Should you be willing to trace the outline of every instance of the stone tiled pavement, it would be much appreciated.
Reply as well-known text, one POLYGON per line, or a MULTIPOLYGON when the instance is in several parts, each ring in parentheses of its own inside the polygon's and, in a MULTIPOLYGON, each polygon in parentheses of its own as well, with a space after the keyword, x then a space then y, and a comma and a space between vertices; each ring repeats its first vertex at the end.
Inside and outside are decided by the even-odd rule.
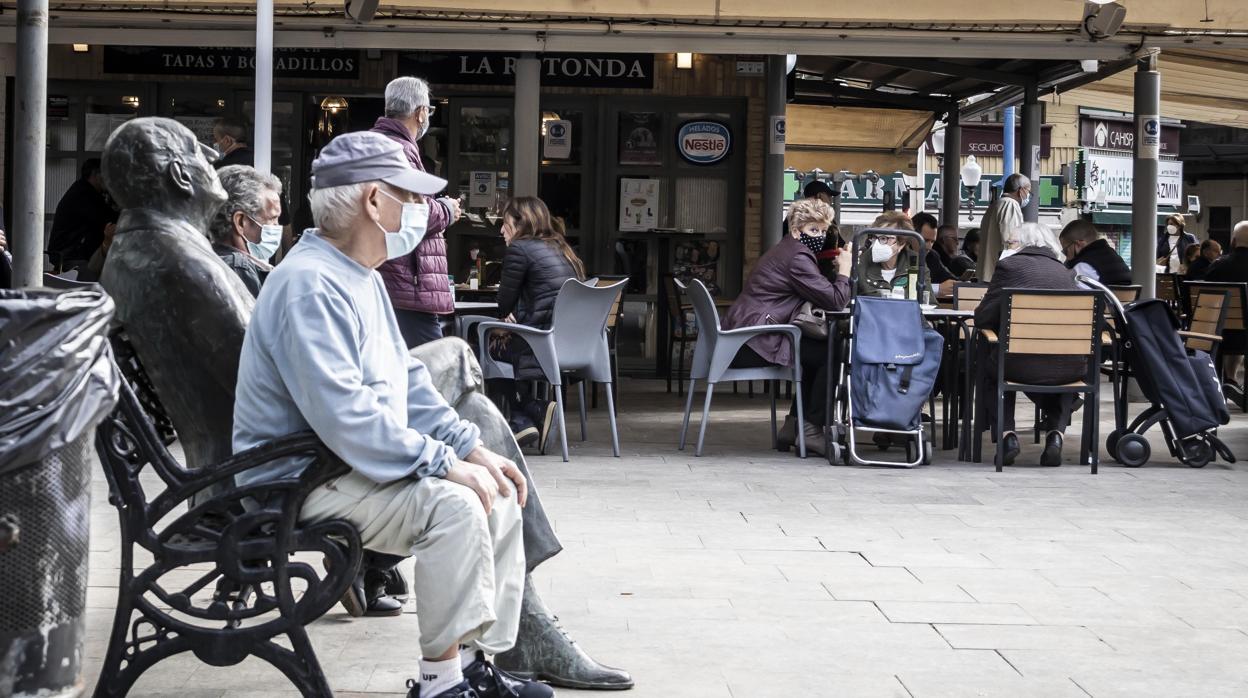
MULTIPOLYGON (((784 696, 915 697, 1248 696, 1248 466, 1215 464, 1198 471, 1174 463, 1154 439, 1154 462, 1134 471, 1106 462, 1097 477, 1072 463, 1077 443, 1070 437, 1065 468, 1019 467, 997 474, 989 466, 958 463, 940 451, 935 465, 912 471, 836 467, 767 450, 766 400, 726 394, 717 398, 704 457, 676 451, 680 402, 654 382, 626 381, 622 391, 623 459, 611 458, 603 410, 593 412, 589 442, 572 441, 572 461, 536 456, 529 462, 566 549, 536 573, 542 593, 572 635, 600 659, 631 669, 639 684, 630 696, 707 698, 784 696)), ((350 620, 339 608, 310 627, 322 664, 337 695, 398 694, 415 670, 416 609, 398 618, 350 620)), ((161 664, 141 681, 132 695, 207 697, 295 695, 277 672, 258 661, 217 669, 184 657, 161 664)), ((107 639, 119 556, 116 523, 101 477, 95 489, 87 673, 93 680, 107 639)), ((1223 433, 1232 448, 1248 457, 1248 416, 1238 415, 1223 433)), ((1021 463, 1034 463, 1038 452, 1025 440, 1021 463)))

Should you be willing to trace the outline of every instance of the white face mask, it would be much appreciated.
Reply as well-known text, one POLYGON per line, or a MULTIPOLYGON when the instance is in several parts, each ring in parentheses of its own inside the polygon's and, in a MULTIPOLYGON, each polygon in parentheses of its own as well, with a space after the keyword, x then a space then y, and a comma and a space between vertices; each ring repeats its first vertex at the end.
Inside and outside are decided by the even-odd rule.
POLYGON ((882 263, 893 257, 893 251, 892 246, 881 241, 874 241, 871 247, 871 258, 874 263, 882 263))
POLYGON ((282 225, 260 225, 261 233, 261 238, 258 243, 246 240, 248 251, 255 258, 266 261, 271 258, 278 248, 280 244, 282 233, 282 225))
POLYGON ((1168 224, 1166 227, 1167 233, 1171 236, 1176 236, 1180 233, 1178 227, 1172 224, 1168 224))
MULTIPOLYGON (((429 213, 429 207, 427 203, 400 202, 402 206, 400 230, 396 232, 387 231, 379 222, 378 226, 386 235, 387 259, 392 259, 410 254, 419 244, 423 239, 426 233, 429 213)), ((384 195, 396 201, 400 200, 384 191, 379 190, 384 195)))

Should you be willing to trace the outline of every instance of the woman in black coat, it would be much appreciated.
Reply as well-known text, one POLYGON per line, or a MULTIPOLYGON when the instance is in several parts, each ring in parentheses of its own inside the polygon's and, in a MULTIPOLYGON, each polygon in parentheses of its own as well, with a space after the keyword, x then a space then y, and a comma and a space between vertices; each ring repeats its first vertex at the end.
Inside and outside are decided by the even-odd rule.
MULTIPOLYGON (((497 298, 499 314, 505 316, 508 321, 540 329, 549 329, 552 324, 555 301, 560 289, 568 279, 585 279, 584 266, 569 245, 544 203, 536 197, 516 197, 504 207, 502 233, 507 246, 497 298)), ((535 356, 523 340, 509 333, 497 332, 490 337, 490 354, 494 358, 514 366, 516 380, 507 380, 506 391, 511 409, 510 423, 517 440, 523 447, 537 441, 544 450, 554 417, 555 403, 539 399, 529 391, 532 380, 545 378, 535 356)))
MULTIPOLYGON (((1003 254, 995 269, 989 288, 975 312, 975 326, 980 329, 999 330, 1002 305, 1006 302, 1006 289, 1075 290, 1079 288, 1073 272, 1062 262, 1057 239, 1050 230, 1040 224, 1028 223, 1008 233, 1003 254)), ((1009 381, 1035 385, 1060 385, 1081 380, 1086 376, 1086 361, 1076 357, 1052 357, 1036 355, 1012 355, 1006 367, 1006 377, 1009 381)), ((1048 431, 1040 465, 1056 466, 1061 464, 1062 434, 1070 422, 1073 400, 1070 394, 1032 393, 1027 396, 1041 408, 1043 429, 1048 431)), ((987 356, 983 371, 985 390, 979 391, 983 399, 979 408, 986 410, 990 424, 995 423, 996 409, 998 354, 994 351, 987 356)), ((1019 441, 1014 431, 1014 396, 1006 395, 1003 428, 1004 464, 1011 464, 1020 451, 1019 441)))

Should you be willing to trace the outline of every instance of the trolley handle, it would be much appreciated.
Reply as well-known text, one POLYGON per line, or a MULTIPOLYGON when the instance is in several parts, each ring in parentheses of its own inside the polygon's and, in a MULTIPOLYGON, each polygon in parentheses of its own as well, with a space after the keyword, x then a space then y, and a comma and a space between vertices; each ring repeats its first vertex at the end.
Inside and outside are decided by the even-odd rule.
POLYGON ((879 235, 887 235, 916 240, 918 244, 918 260, 917 264, 919 280, 918 289, 919 299, 921 303, 922 294, 929 291, 928 272, 926 264, 927 245, 921 233, 902 229, 886 228, 868 228, 853 234, 852 239, 853 250, 850 279, 852 298, 857 296, 858 281, 859 259, 867 250, 862 247, 862 242, 869 237, 879 235))

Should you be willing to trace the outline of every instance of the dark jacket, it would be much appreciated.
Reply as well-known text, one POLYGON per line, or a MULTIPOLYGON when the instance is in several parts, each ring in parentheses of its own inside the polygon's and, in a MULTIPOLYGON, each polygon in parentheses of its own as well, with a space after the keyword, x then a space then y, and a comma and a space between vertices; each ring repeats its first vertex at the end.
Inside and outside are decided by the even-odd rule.
MULTIPOLYGON (((514 314, 517 323, 548 330, 552 324, 555 301, 560 289, 568 279, 577 278, 576 271, 571 263, 554 244, 532 238, 515 240, 509 245, 503 262, 502 273, 497 297, 499 316, 514 314)), ((515 365, 517 379, 542 378, 541 369, 532 353, 526 350, 519 357, 515 365)))
POLYGON ((1188 265, 1186 279, 1190 281, 1204 280, 1208 272, 1214 264, 1222 259, 1221 257, 1214 260, 1209 260, 1203 254, 1199 256, 1188 265))
MULTIPOLYGON (((830 281, 819 271, 814 253, 792 236, 785 238, 758 260, 741 293, 722 320, 723 329, 730 329, 769 324, 787 324, 803 302, 808 301, 818 308, 838 311, 846 306, 850 297, 850 287, 847 276, 837 276, 836 281, 830 281)), ((779 335, 766 335, 749 340, 748 345, 766 361, 780 365, 792 365, 793 354, 789 339, 779 335)))
POLYGON ((961 279, 963 274, 969 271, 973 271, 976 265, 975 260, 966 255, 961 253, 954 256, 950 256, 944 253, 940 248, 936 248, 936 252, 938 253, 943 264, 954 276, 954 278, 961 279))
POLYGON ((1233 249, 1231 253, 1220 258, 1210 266, 1204 277, 1204 281, 1217 282, 1228 282, 1237 283, 1248 282, 1248 247, 1238 247, 1233 249))
MULTIPOLYGON (((1163 230, 1158 236, 1155 258, 1169 257, 1171 252, 1168 233, 1163 230)), ((1187 247, 1199 243, 1194 235, 1185 231, 1180 233, 1178 241, 1179 253, 1178 255, 1180 260, 1184 260, 1187 247)), ((1180 269, 1169 269, 1168 271, 1172 273, 1178 273, 1180 269)))
MULTIPOLYGON (((975 312, 974 321, 978 329, 1000 330, 1001 311, 1006 303, 1006 289, 1078 290, 1074 272, 1059 261, 1053 251, 1040 247, 1027 247, 997 263, 989 288, 975 312)), ((1086 360, 1075 357, 1054 357, 1020 354, 1010 356, 1006 363, 1006 378, 1011 381, 1036 385, 1060 385, 1081 379, 1086 371, 1086 360)))
POLYGON ((249 255, 235 248, 219 244, 213 242, 212 249, 222 260, 240 279, 254 298, 258 296, 262 285, 270 270, 258 263, 249 255))
POLYGON ((926 259, 929 283, 932 284, 939 284, 949 280, 959 280, 960 274, 954 272, 947 266, 943 257, 935 248, 929 248, 926 259))
MULTIPOLYGON (((378 268, 394 307, 398 309, 437 314, 451 314, 454 309, 454 297, 449 284, 445 232, 450 223, 450 209, 439 200, 430 199, 427 232, 423 240, 411 254, 386 261, 378 268)), ((399 120, 380 116, 371 130, 386 136, 402 145, 410 165, 417 170, 426 171, 420 156, 418 144, 406 127, 399 120)))
POLYGON ((72 184, 60 200, 56 207, 47 249, 55 264, 71 261, 86 261, 98 249, 103 241, 105 226, 118 220, 118 212, 112 208, 105 196, 85 179, 79 179, 72 184))
POLYGON ((1097 280, 1104 285, 1130 285, 1132 281, 1131 271, 1125 262, 1105 239, 1097 239, 1085 247, 1071 259, 1067 261, 1067 267, 1074 269, 1080 264, 1087 264, 1096 274, 1097 280))

